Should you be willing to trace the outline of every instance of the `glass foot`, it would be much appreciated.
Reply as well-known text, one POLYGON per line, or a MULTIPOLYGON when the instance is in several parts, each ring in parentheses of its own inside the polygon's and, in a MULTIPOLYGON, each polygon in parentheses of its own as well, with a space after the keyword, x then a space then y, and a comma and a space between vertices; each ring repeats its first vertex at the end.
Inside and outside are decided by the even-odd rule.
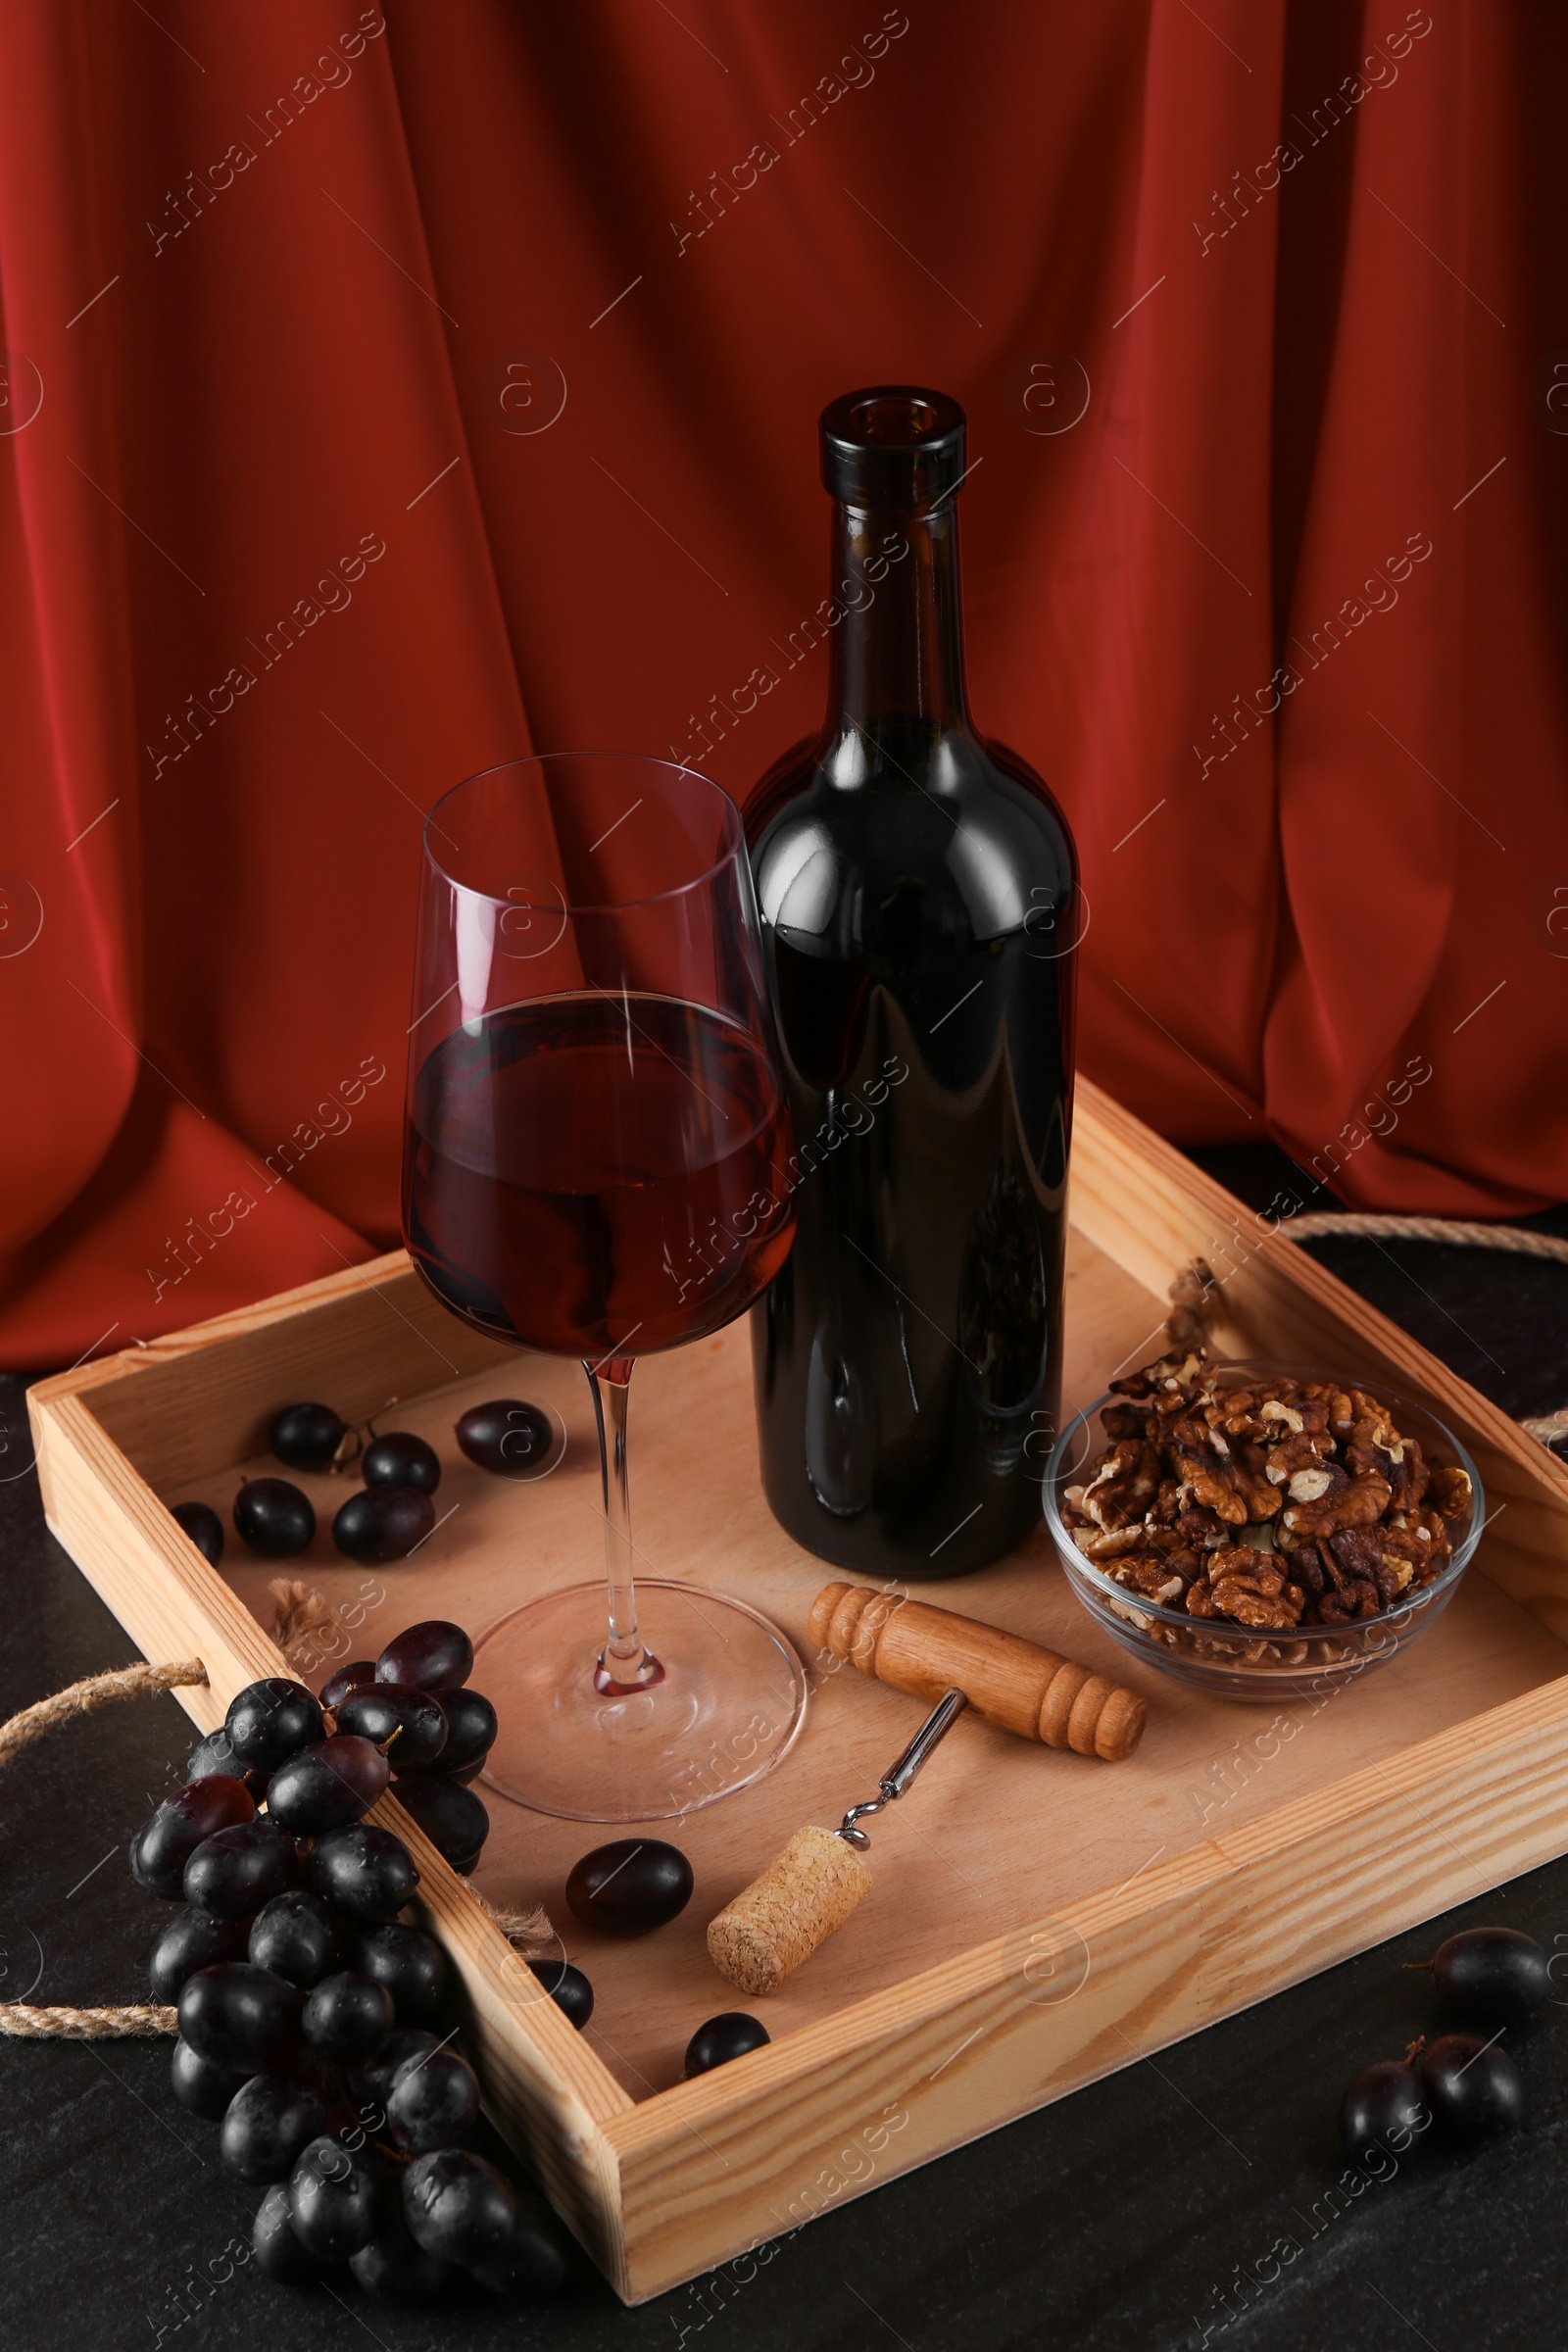
POLYGON ((630 1692, 599 1691, 595 1671, 606 1641, 606 1593, 603 1580, 555 1592, 509 1614, 478 1641, 473 1680, 496 1704, 500 1729, 481 1779, 488 1787, 529 1808, 560 1817, 606 1823, 643 1822, 680 1817, 737 1792, 770 1771, 791 1747, 804 1721, 808 1686, 800 1659, 784 1633, 746 1603, 709 1590, 668 1580, 638 1580, 638 1630, 664 1669, 660 1681, 630 1692))

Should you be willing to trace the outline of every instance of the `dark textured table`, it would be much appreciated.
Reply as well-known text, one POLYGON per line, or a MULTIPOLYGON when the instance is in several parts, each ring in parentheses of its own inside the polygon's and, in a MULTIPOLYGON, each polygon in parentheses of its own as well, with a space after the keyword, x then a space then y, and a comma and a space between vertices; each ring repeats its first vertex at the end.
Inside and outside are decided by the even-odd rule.
MULTIPOLYGON (((586 2264, 560 2305, 524 2313, 472 2294, 421 2313, 273 2287, 224 2250, 246 2237, 259 2196, 220 2170, 214 2131, 176 2108, 167 2087, 168 2043, 0 2043, 0 2348, 141 2352, 159 2343, 305 2352, 431 2346, 746 2352, 811 2347, 1064 2346, 1075 2352, 1171 2352, 1203 2344, 1357 2352, 1545 2352, 1568 2339, 1561 2170, 1568 2132, 1568 2000, 1510 2037, 1531 2094, 1527 2129, 1465 2161, 1434 2152, 1349 2198, 1327 2193, 1343 2172, 1333 2127, 1340 2090, 1363 2063, 1400 2050, 1428 2023, 1420 1977, 1400 1971, 1459 1925, 1500 1920, 1568 1946, 1568 1861, 1515 1882, 815 2222, 770 2255, 626 2313, 586 2264)), ((126 1703, 51 1735, 0 1776, 0 1998, 83 2003, 142 1998, 150 1908, 126 1876, 123 1847, 193 1738, 172 1698, 126 1703)), ((1446 1248, 1338 1242, 1315 1245, 1338 1271, 1514 1414, 1541 1413, 1568 1401, 1568 1268, 1446 1248)), ((2 1382, 0 1718, 78 1677, 132 1658, 127 1640, 44 1528, 25 1444, 21 1383, 2 1382)), ((1200 1154, 1242 1194, 1266 1203, 1278 1178, 1268 1154, 1200 1154)), ((1535 1222, 1568 1233, 1562 1211, 1535 1222)))

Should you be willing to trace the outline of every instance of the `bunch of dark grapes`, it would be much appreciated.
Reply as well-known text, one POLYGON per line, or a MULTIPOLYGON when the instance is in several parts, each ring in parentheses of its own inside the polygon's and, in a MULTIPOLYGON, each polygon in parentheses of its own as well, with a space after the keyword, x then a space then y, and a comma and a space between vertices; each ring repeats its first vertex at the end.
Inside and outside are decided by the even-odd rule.
POLYGON ((1470 2145, 1513 2132, 1525 2118, 1524 2084, 1512 2056, 1499 2045, 1507 2030, 1525 2025, 1552 1997, 1551 1956, 1530 1936, 1507 1928, 1476 1928, 1448 1937, 1429 1964, 1441 2011, 1465 2030, 1446 2031, 1430 2043, 1424 2035, 1410 2046, 1403 2061, 1386 2060, 1367 2068, 1351 2083, 1341 2106, 1341 2143, 1352 2161, 1364 2162, 1382 2147, 1403 2155, 1435 2124, 1440 2138, 1470 2145))
POLYGON ((131 1841, 131 1875, 148 1893, 181 1905, 155 1941, 149 1969, 155 1998, 178 2010, 172 2083, 182 2106, 220 2125, 220 2159, 238 2178, 266 2189, 253 2232, 258 2265, 268 2277, 300 2284, 347 2272, 369 2292, 395 2300, 428 2300, 456 2273, 468 2273, 498 2294, 544 2297, 565 2278, 564 2239, 547 2204, 472 2150, 480 2100, 473 2070, 435 2027, 449 1973, 442 1947, 402 1917, 420 1877, 404 1841, 364 1818, 390 1783, 389 1757, 407 1738, 420 1767, 393 1784, 443 1851, 456 1837, 458 1867, 472 1868, 489 1822, 467 1786, 495 1736, 494 1710, 464 1687, 473 1654, 463 1629, 433 1621, 399 1636, 374 1662, 344 1670, 318 1699, 302 1685, 276 1677, 247 1687, 188 1761, 187 1775, 131 1841))

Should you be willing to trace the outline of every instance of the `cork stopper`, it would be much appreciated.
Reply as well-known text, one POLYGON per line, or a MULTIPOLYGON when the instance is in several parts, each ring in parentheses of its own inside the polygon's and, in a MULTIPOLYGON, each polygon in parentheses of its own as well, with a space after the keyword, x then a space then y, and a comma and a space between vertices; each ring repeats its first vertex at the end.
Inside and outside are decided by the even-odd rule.
POLYGON ((707 1939, 710 1955, 719 1974, 748 1994, 760 1995, 776 1990, 849 1917, 869 1890, 872 1879, 866 1858, 833 1831, 808 1826, 798 1831, 775 1860, 710 1923, 707 1939))

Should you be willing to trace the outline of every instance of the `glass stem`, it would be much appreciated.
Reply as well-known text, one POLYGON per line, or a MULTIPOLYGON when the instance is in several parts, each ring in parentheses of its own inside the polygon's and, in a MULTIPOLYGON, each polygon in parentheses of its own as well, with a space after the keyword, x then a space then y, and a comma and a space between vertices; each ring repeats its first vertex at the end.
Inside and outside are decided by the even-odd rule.
POLYGON ((605 1524, 609 1617, 609 1637, 596 1664, 594 1686, 602 1695, 617 1696, 653 1686, 663 1678, 663 1668, 643 1643, 637 1622, 630 1514, 627 1435, 629 1385, 635 1359, 629 1356, 583 1361, 593 1395, 600 1445, 605 1524))

